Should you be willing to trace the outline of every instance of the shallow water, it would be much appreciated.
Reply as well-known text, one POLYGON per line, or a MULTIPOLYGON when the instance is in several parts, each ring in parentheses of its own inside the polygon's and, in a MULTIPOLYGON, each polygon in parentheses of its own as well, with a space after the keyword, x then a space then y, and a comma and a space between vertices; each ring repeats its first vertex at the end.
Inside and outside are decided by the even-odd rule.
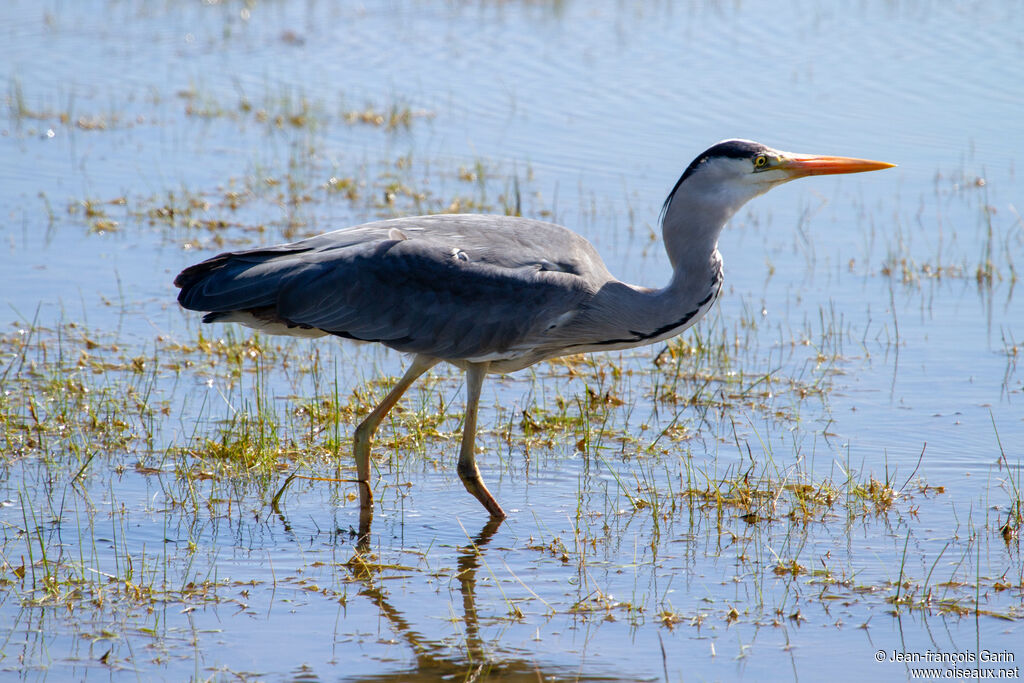
POLYGON ((1024 246, 1018 173, 1024 23, 1013 3, 866 2, 844 12, 807 3, 386 3, 131 2, 9 2, 0 13, 0 68, 7 91, 0 131, 0 201, 6 317, 0 353, 6 449, 0 479, 0 669, 13 679, 79 678, 432 680, 450 678, 627 680, 908 678, 912 669, 893 653, 1012 654, 1018 663, 1024 570, 1011 519, 1021 486, 1023 305, 1014 288, 1024 246), (800 181, 752 202, 722 235, 727 287, 716 309, 655 365, 663 346, 536 368, 487 383, 481 404, 480 467, 511 518, 492 530, 453 472, 463 392, 459 373, 443 368, 410 395, 378 440, 377 504, 369 552, 355 552, 358 512, 352 484, 295 479, 273 505, 288 473, 351 479, 346 442, 357 416, 315 417, 318 405, 344 405, 374 377, 400 374, 402 358, 370 347, 251 338, 245 330, 206 329, 174 303, 173 277, 183 266, 227 248, 271 243, 393 214, 512 208, 567 224, 594 242, 618 277, 655 286, 669 278, 654 228, 660 204, 691 157, 721 137, 752 137, 777 148, 875 158, 900 164, 884 173, 800 181), (215 444, 248 429, 273 464, 218 459, 215 444), (864 493, 873 479, 893 494, 888 500, 864 493))

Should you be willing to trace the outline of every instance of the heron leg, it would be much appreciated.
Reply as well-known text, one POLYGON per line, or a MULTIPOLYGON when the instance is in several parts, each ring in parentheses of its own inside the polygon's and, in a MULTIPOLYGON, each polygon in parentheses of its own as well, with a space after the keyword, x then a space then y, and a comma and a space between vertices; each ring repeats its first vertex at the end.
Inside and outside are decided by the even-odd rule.
POLYGON ((360 486, 360 505, 363 517, 369 515, 372 508, 372 490, 370 484, 370 449, 372 437, 387 414, 394 406, 409 387, 424 373, 440 361, 428 356, 416 355, 405 373, 380 403, 356 428, 353 438, 353 452, 357 470, 357 479, 360 486))
POLYGON ((507 516, 484 484, 475 460, 475 442, 479 399, 483 382, 489 366, 488 362, 471 364, 467 371, 467 399, 462 440, 458 465, 458 473, 466 489, 483 504, 493 518, 502 519, 507 516))

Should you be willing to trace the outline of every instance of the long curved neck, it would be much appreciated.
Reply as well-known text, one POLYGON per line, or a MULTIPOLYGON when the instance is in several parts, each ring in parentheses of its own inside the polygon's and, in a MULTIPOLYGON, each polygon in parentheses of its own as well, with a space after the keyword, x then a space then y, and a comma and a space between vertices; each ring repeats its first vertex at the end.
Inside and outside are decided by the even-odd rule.
POLYGON ((673 277, 667 289, 687 288, 688 282, 695 278, 703 278, 718 261, 717 250, 718 240, 724 225, 744 202, 726 201, 726 197, 712 193, 696 191, 684 183, 679 186, 669 202, 663 216, 662 231, 664 246, 673 270, 673 277))
POLYGON ((673 269, 671 281, 661 290, 632 285, 612 279, 602 285, 589 302, 585 310, 576 315, 566 327, 553 334, 555 338, 573 341, 569 344, 557 343, 550 349, 539 350, 537 358, 565 353, 625 348, 654 343, 675 336, 694 324, 711 308, 720 291, 722 280, 722 261, 717 249, 717 242, 725 224, 744 203, 761 192, 730 191, 714 183, 692 176, 678 185, 667 203, 662 220, 664 246, 673 269))
POLYGON ((666 205, 662 218, 662 229, 664 246, 673 270, 672 278, 666 286, 656 290, 620 284, 605 291, 609 305, 608 310, 617 312, 640 343, 650 343, 678 334, 693 324, 708 311, 720 292, 722 281, 722 259, 717 249, 718 239, 726 223, 744 203, 764 190, 750 192, 749 188, 730 189, 731 185, 705 180, 698 176, 689 178, 677 185, 666 205))
POLYGON ((673 276, 667 286, 657 289, 633 285, 613 280, 607 283, 596 293, 586 313, 579 321, 594 344, 574 345, 591 351, 600 348, 621 348, 653 343, 678 334, 695 323, 709 310, 719 293, 722 280, 722 261, 717 249, 717 241, 726 221, 736 211, 730 203, 706 201, 707 194, 687 188, 684 183, 676 190, 664 214, 662 224, 664 245, 673 269, 673 276))

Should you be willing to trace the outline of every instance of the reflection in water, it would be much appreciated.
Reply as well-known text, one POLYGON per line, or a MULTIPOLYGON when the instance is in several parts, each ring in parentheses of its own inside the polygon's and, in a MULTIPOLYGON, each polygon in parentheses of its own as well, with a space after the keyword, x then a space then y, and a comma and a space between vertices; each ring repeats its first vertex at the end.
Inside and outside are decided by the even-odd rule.
POLYGON ((825 3, 655 2, 285 3, 5 0, 0 60, 7 98, 0 111, 3 301, 0 357, 0 679, 156 678, 280 678, 483 679, 579 678, 574 670, 686 680, 820 679, 823 651, 842 678, 906 678, 904 669, 872 659, 877 650, 1018 649, 1024 573, 1020 552, 1024 300, 1016 294, 1024 236, 1019 211, 1021 21, 1015 3, 901 0, 838 9, 825 3), (594 241, 622 279, 660 281, 668 266, 648 228, 681 161, 701 145, 732 134, 900 161, 898 179, 799 187, 740 213, 724 236, 730 287, 719 316, 651 363, 653 352, 550 367, 488 386, 483 444, 519 514, 494 537, 471 544, 455 526, 445 445, 459 422, 456 373, 439 372, 390 423, 395 455, 377 462, 394 481, 374 529, 353 510, 355 488, 296 478, 272 495, 281 468, 342 479, 350 466, 345 432, 367 399, 384 389, 364 376, 399 373, 399 357, 345 345, 331 351, 232 336, 211 340, 170 305, 167 278, 194 250, 233 249, 376 218, 444 209, 514 211, 570 225, 594 241), (392 109, 399 126, 346 119, 392 109), (394 558, 419 557, 425 570, 400 571, 394 558), (533 596, 497 590, 519 578, 533 596), (354 543, 365 562, 346 567, 354 543), (913 589, 896 588, 901 566, 913 589))
POLYGON ((512 655, 503 657, 487 646, 481 636, 476 601, 477 572, 485 548, 497 532, 503 521, 492 518, 467 545, 459 549, 456 572, 463 604, 462 620, 465 628, 464 652, 453 654, 451 645, 428 637, 416 630, 400 609, 393 605, 375 577, 383 567, 371 561, 369 553, 369 527, 361 528, 356 554, 345 564, 352 576, 362 584, 358 594, 371 602, 391 627, 411 648, 415 661, 409 668, 346 680, 377 681, 497 680, 506 681, 537 681, 564 677, 584 681, 627 680, 620 677, 588 676, 575 670, 547 667, 529 658, 512 655))

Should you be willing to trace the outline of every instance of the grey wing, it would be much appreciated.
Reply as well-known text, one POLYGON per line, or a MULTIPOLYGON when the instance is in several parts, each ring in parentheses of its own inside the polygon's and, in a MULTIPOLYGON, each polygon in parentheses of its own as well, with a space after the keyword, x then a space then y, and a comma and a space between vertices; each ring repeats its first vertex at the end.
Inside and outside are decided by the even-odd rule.
POLYGON ((182 289, 178 300, 188 309, 210 311, 204 321, 266 322, 294 332, 328 333, 364 341, 378 341, 396 349, 452 360, 491 360, 550 354, 541 350, 553 330, 567 323, 593 294, 592 278, 586 273, 590 245, 562 228, 550 232, 545 245, 543 224, 525 226, 511 218, 499 231, 457 217, 438 223, 433 230, 419 230, 422 221, 391 221, 338 232, 289 245, 221 255, 184 271, 175 281, 182 289), (517 228, 531 227, 530 239, 517 239, 517 228), (580 242, 585 244, 583 260, 572 255, 580 242))

